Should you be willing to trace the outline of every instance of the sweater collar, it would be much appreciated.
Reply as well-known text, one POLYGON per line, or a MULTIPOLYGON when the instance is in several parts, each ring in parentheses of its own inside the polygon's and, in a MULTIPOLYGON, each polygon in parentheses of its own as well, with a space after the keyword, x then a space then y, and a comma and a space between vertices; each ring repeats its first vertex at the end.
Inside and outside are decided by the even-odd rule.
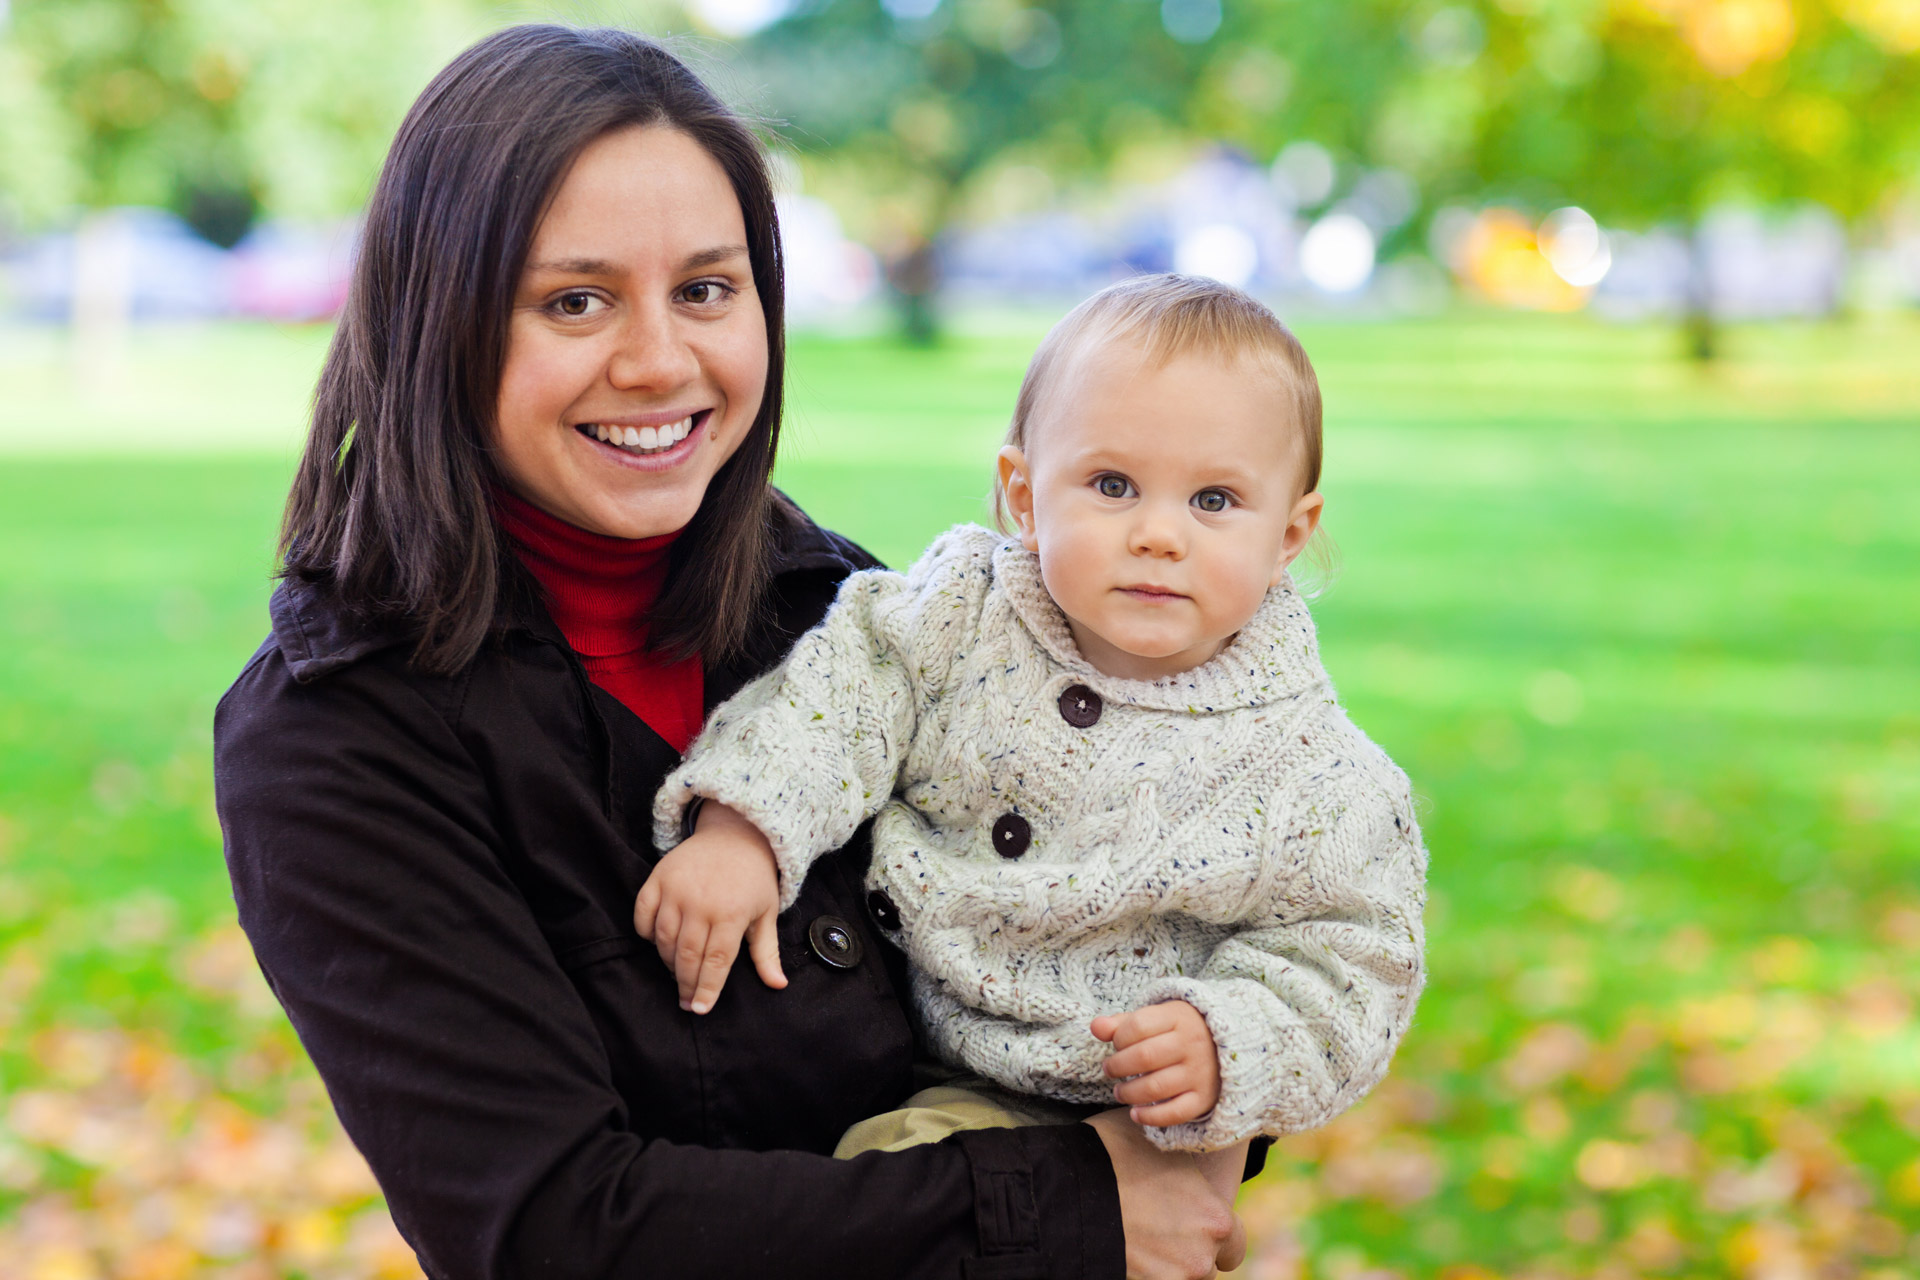
POLYGON ((1143 681, 1105 675, 1092 666, 1078 650, 1063 614, 1043 584, 1037 556, 1009 538, 993 551, 993 572, 1020 621, 1037 641, 1062 668, 1111 700, 1150 709, 1186 712, 1218 712, 1263 705, 1329 689, 1329 681, 1318 655, 1316 634, 1309 612, 1289 576, 1269 591, 1256 613, 1219 654, 1199 667, 1157 680, 1143 681))

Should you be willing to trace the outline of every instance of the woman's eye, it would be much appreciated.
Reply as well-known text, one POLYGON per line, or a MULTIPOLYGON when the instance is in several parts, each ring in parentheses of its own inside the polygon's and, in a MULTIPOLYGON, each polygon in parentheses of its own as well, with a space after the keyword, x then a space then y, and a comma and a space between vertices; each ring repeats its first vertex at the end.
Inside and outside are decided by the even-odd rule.
POLYGON ((1203 490, 1194 496, 1192 503, 1201 511, 1209 513, 1219 513, 1225 511, 1231 504, 1231 500, 1227 494, 1217 489, 1203 490))
POLYGON ((1100 478, 1097 482, 1097 490, 1102 496, 1112 499, 1120 499, 1129 496, 1131 486, 1129 482, 1120 476, 1108 475, 1100 478))
POLYGON ((686 286, 682 294, 687 301, 699 305, 719 301, 723 295, 723 286, 715 281, 699 281, 686 286))
POLYGON ((562 294, 554 302, 554 308, 561 314, 571 318, 580 318, 592 314, 595 304, 601 301, 594 294, 576 291, 562 294))

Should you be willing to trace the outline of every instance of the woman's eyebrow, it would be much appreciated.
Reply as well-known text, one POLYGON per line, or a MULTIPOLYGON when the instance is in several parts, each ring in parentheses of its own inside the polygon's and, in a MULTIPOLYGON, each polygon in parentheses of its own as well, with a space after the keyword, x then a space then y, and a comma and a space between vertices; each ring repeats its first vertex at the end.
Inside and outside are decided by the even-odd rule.
MULTIPOLYGON (((529 273, 580 275, 604 277, 622 274, 623 268, 609 260, 583 257, 559 259, 530 263, 525 270, 529 273)), ((725 245, 702 250, 688 256, 680 265, 679 270, 686 271, 697 270, 740 257, 750 256, 746 245, 725 245)))
POLYGON ((710 248, 691 255, 681 263, 682 270, 696 270, 736 258, 749 256, 748 246, 736 244, 710 248))
POLYGON ((600 276, 612 276, 620 273, 619 268, 607 260, 588 258, 571 258, 531 263, 526 268, 527 273, 537 273, 600 276))

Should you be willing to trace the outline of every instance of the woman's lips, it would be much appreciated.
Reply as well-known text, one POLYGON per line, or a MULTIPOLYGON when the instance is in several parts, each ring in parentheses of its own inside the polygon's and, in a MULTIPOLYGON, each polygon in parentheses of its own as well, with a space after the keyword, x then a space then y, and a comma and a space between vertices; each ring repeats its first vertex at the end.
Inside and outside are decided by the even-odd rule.
POLYGON ((669 449, 690 434, 710 411, 696 410, 670 418, 660 414, 650 415, 640 418, 581 423, 575 425, 576 430, 601 442, 645 454, 669 449))
POLYGON ((627 423, 581 423, 574 426, 576 433, 588 440, 601 454, 647 470, 666 469, 691 455, 696 448, 715 411, 708 409, 696 411, 657 425, 638 426, 627 423))

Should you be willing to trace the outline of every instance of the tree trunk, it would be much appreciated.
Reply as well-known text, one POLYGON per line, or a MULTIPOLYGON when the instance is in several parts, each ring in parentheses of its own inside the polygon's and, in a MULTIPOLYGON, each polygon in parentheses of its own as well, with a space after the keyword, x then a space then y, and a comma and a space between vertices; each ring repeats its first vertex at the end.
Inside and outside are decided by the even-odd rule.
POLYGON ((930 345, 937 340, 939 329, 938 317, 935 304, 940 282, 939 266, 934 246, 929 242, 921 242, 886 263, 886 279, 899 313, 904 337, 914 345, 930 345))
POLYGON ((1686 293, 1686 307, 1683 324, 1687 353, 1695 362, 1705 365, 1717 359, 1719 352, 1719 334, 1714 305, 1713 286, 1703 228, 1697 220, 1689 242, 1689 266, 1686 293))

